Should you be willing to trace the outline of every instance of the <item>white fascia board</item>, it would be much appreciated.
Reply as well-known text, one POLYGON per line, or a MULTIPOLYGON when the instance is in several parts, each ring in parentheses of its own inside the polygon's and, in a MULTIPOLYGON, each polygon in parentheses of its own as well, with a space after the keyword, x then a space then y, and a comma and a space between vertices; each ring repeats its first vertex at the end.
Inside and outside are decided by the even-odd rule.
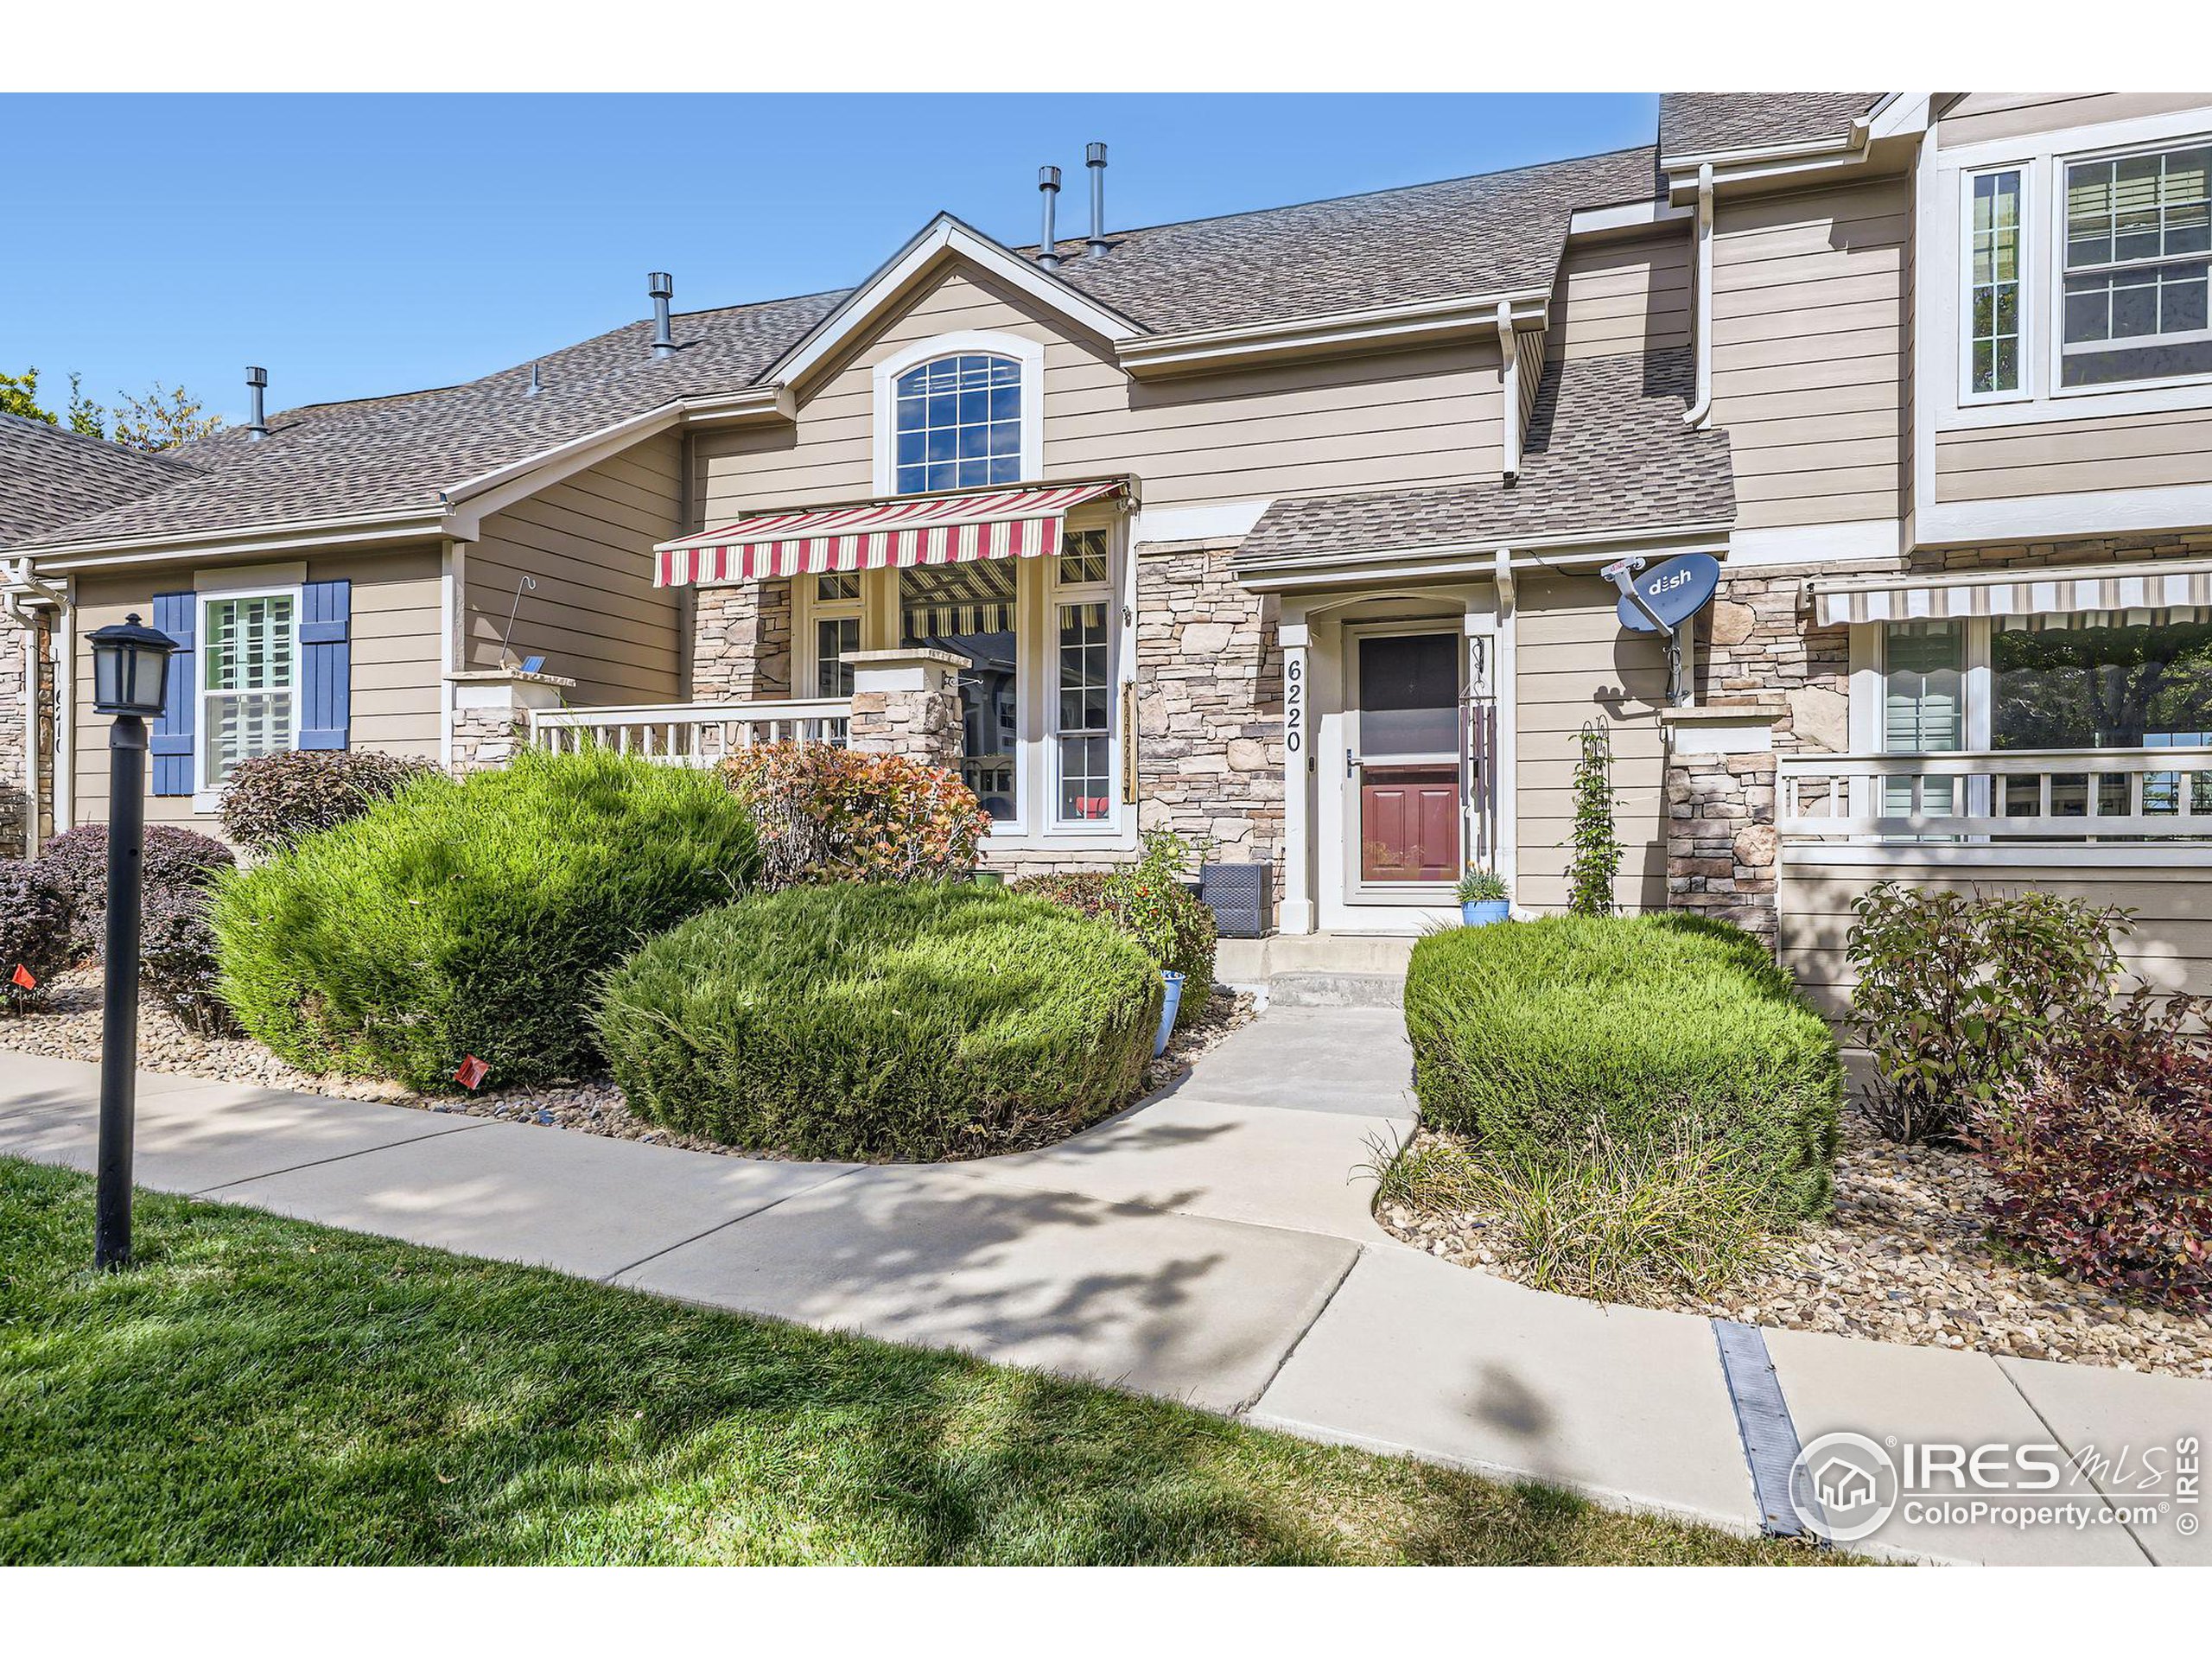
POLYGON ((1499 305, 1510 305, 1516 327, 1547 327, 1551 291, 1548 288, 1521 289, 1219 328, 1141 336, 1118 345, 1117 361, 1132 374, 1186 372, 1271 358, 1336 349, 1403 346, 1424 340, 1494 334, 1499 305))
POLYGON ((2212 484, 2009 498, 1956 503, 1916 502, 1916 542, 1921 546, 1953 546, 2026 540, 2041 541, 2158 531, 2193 531, 2212 526, 2212 484))
POLYGON ((1933 92, 1894 92, 1886 95, 1864 119, 1867 125, 1870 143, 1924 132, 1933 120, 1933 92))
POLYGON ((451 518, 444 511, 363 516, 349 518, 244 527, 216 532, 175 533, 26 551, 38 570, 62 574, 207 558, 241 558, 310 548, 354 549, 435 539, 455 533, 451 518))
MULTIPOLYGON (((1385 549, 1357 554, 1317 554, 1274 559, 1232 560, 1232 572, 1243 585, 1262 591, 1332 585, 1386 577, 1464 575, 1491 576, 1497 570, 1501 547, 1497 538, 1431 546, 1385 549)), ((1550 537, 1514 538, 1505 549, 1510 570, 1540 572, 1580 563, 1606 563, 1629 547, 1650 553, 1697 551, 1725 554, 1728 531, 1725 525, 1685 525, 1640 531, 1580 532, 1550 537)))
POLYGON ((1137 326, 1035 264, 947 214, 940 214, 833 311, 762 378, 766 384, 785 385, 798 382, 868 324, 900 291, 938 258, 950 255, 964 258, 1096 334, 1117 344, 1139 335, 1137 326))
POLYGON ((732 393, 685 398, 682 404, 683 417, 686 426, 708 426, 752 421, 789 420, 796 418, 796 397, 788 385, 759 385, 732 393))
POLYGON ((1603 207, 1576 209, 1570 218, 1570 237, 1594 235, 1616 231, 1688 223, 1694 214, 1691 207, 1656 199, 1649 200, 1603 207))

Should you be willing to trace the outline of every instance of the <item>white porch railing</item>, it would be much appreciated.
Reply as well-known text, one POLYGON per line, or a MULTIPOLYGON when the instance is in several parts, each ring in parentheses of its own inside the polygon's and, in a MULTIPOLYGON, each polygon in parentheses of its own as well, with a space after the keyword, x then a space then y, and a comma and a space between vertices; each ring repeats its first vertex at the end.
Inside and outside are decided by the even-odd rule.
POLYGON ((815 741, 842 745, 847 739, 852 703, 847 698, 599 707, 530 711, 530 741, 534 747, 560 753, 601 745, 676 765, 711 767, 734 752, 756 744, 785 741, 815 741))
POLYGON ((1930 838, 2030 840, 2071 842, 2112 839, 2212 838, 2212 748, 2153 748, 1786 757, 1777 760, 1777 828, 1784 836, 1853 842, 1930 838))

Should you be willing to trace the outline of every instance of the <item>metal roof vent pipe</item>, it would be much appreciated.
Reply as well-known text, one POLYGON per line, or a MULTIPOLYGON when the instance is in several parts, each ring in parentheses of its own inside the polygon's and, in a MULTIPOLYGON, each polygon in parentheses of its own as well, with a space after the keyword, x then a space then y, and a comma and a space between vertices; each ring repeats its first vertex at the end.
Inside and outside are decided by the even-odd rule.
POLYGON ((1087 146, 1086 162, 1090 181, 1090 229, 1087 242, 1088 256, 1093 257, 1103 256, 1109 250, 1105 230, 1104 177, 1107 162, 1107 146, 1103 143, 1091 143, 1087 146))
POLYGON ((265 439, 270 435, 265 416, 264 394, 269 379, 265 367, 250 366, 246 370, 246 383, 249 390, 250 414, 246 429, 250 441, 257 442, 265 439))
POLYGON ((1046 165, 1039 169, 1039 187, 1042 199, 1042 227, 1037 263, 1045 269, 1057 269, 1062 262, 1056 250, 1055 214, 1057 196, 1061 186, 1061 172, 1057 166, 1046 165))
POLYGON ((649 273, 649 293, 654 303, 655 327, 652 346, 652 355, 664 358, 674 355, 677 350, 671 330, 671 303, 672 297, 672 276, 670 273, 657 271, 649 273))

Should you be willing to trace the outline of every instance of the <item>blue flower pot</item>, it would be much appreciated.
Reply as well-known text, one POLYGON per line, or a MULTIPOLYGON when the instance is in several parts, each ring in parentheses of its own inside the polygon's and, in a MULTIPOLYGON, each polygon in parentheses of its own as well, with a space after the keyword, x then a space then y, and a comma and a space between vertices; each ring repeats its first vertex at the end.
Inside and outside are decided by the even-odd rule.
POLYGON ((1472 927, 1503 922, 1510 918, 1510 900, 1501 899, 1462 902, 1463 925, 1472 927))
POLYGON ((1155 1040, 1154 1055, 1156 1058, 1165 1052, 1174 1026, 1183 989, 1184 976, 1179 973, 1162 969, 1165 991, 1162 1014, 1155 1040))

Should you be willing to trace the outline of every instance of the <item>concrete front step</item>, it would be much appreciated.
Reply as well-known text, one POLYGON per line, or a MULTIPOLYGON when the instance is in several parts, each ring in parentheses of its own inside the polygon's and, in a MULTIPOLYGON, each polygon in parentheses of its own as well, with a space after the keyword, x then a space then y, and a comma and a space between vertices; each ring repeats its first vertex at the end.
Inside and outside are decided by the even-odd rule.
POLYGON ((1296 972, 1274 974, 1267 982, 1268 1006, 1274 1007, 1397 1008, 1402 1007, 1404 982, 1403 974, 1296 972))
POLYGON ((1411 937, 1333 933, 1279 934, 1259 939, 1220 939, 1217 946, 1216 978, 1225 983, 1255 986, 1277 975, 1291 973, 1380 974, 1403 976, 1415 940, 1411 937))

